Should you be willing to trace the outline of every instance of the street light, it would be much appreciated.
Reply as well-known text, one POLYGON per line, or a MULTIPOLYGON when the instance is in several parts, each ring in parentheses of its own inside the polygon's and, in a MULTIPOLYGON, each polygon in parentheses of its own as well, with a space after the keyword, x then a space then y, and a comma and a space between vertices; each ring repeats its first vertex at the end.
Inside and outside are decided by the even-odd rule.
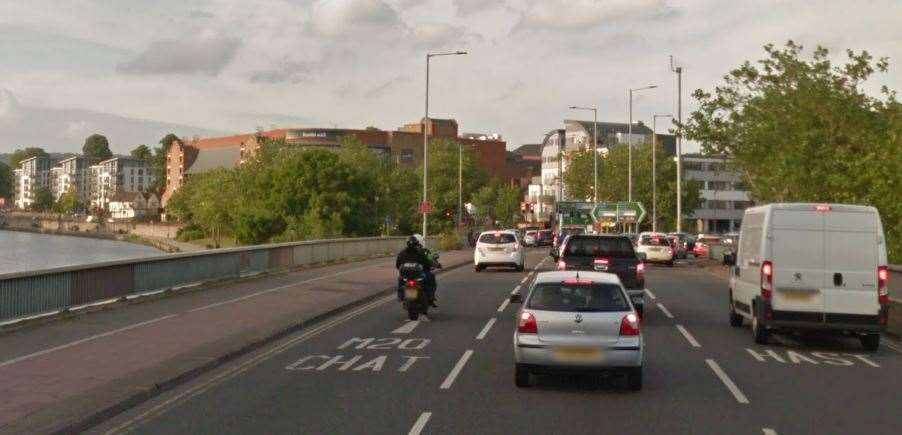
POLYGON ((597 107, 589 107, 571 106, 570 109, 575 110, 589 110, 593 111, 593 177, 594 181, 593 188, 593 202, 597 204, 598 202, 598 154, 597 131, 597 107))
POLYGON ((677 135, 676 158, 677 167, 676 206, 676 231, 681 233, 682 215, 681 180, 681 175, 682 167, 681 163, 682 125, 681 81, 682 73, 682 67, 679 66, 675 67, 673 61, 673 57, 671 54, 670 59, 670 64, 671 70, 677 74, 678 94, 677 135))
POLYGON ((633 92, 637 92, 642 90, 653 89, 657 87, 657 85, 649 85, 649 86, 638 88, 633 88, 629 89, 629 115, 628 138, 628 202, 632 202, 632 146, 633 148, 632 139, 632 127, 633 123, 632 118, 633 113, 632 108, 633 92))
POLYGON ((653 195, 652 202, 652 222, 653 226, 652 231, 657 233, 656 224, 656 149, 656 120, 659 118, 672 118, 671 114, 663 115, 654 114, 653 117, 653 132, 652 165, 652 181, 653 187, 652 191, 653 195))
POLYGON ((423 200, 421 206, 423 214, 423 218, 422 235, 425 242, 427 235, 427 223, 428 211, 425 206, 428 200, 427 190, 428 184, 428 140, 427 129, 429 121, 429 83, 430 61, 432 57, 459 55, 464 55, 468 52, 462 51, 452 52, 430 53, 426 54, 426 82, 425 105, 425 116, 423 122, 423 189, 423 200))

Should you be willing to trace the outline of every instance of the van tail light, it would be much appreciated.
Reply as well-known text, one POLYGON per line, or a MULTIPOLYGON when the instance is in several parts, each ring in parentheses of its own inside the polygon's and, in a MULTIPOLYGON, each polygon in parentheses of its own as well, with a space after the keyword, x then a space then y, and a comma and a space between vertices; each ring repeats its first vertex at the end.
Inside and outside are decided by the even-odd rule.
POLYGON ((762 298, 766 300, 771 300, 773 289, 773 265, 771 261, 764 261, 761 266, 760 279, 760 290, 762 298))
POLYGON ((417 281, 414 279, 407 279, 406 282, 407 287, 416 287, 417 285, 417 281))
POLYGON ((560 270, 566 270, 566 263, 564 260, 560 260, 557 265, 559 271, 560 270))
POLYGON ((888 266, 884 265, 877 268, 877 277, 878 297, 878 301, 880 305, 888 305, 889 301, 888 286, 887 287, 889 272, 888 266))
POLYGON ((622 318, 620 329, 620 336, 638 336, 640 332, 640 321, 638 317, 635 313, 630 313, 622 318))
POLYGON ((644 262, 639 262, 636 267, 637 274, 637 278, 640 279, 640 280, 644 278, 645 264, 644 262))
POLYGON ((526 312, 522 312, 519 318, 518 327, 518 332, 520 333, 537 334, 537 322, 533 314, 526 312))

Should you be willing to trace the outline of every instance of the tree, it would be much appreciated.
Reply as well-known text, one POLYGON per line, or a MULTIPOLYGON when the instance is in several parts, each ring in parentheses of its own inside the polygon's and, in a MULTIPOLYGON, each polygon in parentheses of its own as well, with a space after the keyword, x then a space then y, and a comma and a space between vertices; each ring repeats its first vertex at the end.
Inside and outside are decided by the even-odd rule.
POLYGON ((13 179, 13 172, 9 166, 2 162, 0 162, 0 198, 11 198, 13 193, 12 191, 13 179))
POLYGON ((489 220, 491 226, 496 226, 500 228, 509 228, 514 227, 521 218, 520 204, 523 193, 521 189, 505 185, 494 181, 480 188, 473 196, 471 201, 476 209, 477 218, 482 221, 489 220))
POLYGON ((92 134, 86 138, 83 147, 83 154, 87 157, 93 157, 98 158, 101 160, 106 160, 112 157, 112 153, 109 147, 109 142, 105 136, 98 134, 92 134))
MULTIPOLYGON (((429 145, 428 190, 428 197, 433 206, 434 212, 431 219, 433 231, 429 231, 436 234, 453 227, 454 219, 441 218, 439 212, 446 209, 454 210, 453 216, 457 215, 459 193, 458 192, 459 151, 462 151, 463 195, 463 202, 467 203, 473 194, 488 183, 489 178, 488 173, 477 164, 474 154, 471 148, 451 139, 433 139, 429 145)), ((423 165, 421 164, 417 171, 418 180, 422 180, 423 174, 423 165)), ((422 184, 419 188, 420 196, 422 191, 422 184)))
POLYGON ((10 159, 10 167, 13 169, 18 169, 20 165, 21 161, 25 160, 32 157, 49 157, 49 155, 43 148, 37 147, 27 147, 23 149, 18 149, 14 151, 10 159))
POLYGON ((53 194, 49 188, 45 186, 41 186, 34 190, 34 198, 31 207, 32 210, 42 212, 51 210, 54 204, 53 194))
POLYGON ((81 209, 82 204, 80 202, 77 190, 75 186, 71 186, 67 191, 63 193, 53 206, 53 211, 60 213, 74 213, 81 209))
POLYGON ((687 137, 701 142, 706 152, 727 154, 732 158, 756 202, 836 202, 874 205, 878 208, 885 226, 890 257, 902 262, 902 192, 898 187, 902 181, 902 110, 894 92, 883 86, 880 97, 870 96, 863 91, 865 81, 875 73, 889 70, 886 57, 875 61, 868 52, 846 51, 847 61, 834 67, 825 48, 817 47, 807 59, 802 46, 790 41, 782 49, 769 45, 764 47, 767 56, 754 65, 748 61, 728 73, 712 93, 697 89, 693 95, 699 101, 699 109, 692 114, 685 127, 687 137))
POLYGON ((149 147, 143 144, 142 144, 133 149, 130 153, 131 157, 143 160, 149 163, 153 164, 153 155, 149 147))

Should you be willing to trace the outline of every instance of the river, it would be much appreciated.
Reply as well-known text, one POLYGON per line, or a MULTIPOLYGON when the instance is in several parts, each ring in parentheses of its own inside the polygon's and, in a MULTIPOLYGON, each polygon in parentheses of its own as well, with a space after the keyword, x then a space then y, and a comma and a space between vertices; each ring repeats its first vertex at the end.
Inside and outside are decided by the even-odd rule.
POLYGON ((151 247, 126 242, 98 239, 0 230, 0 274, 85 264, 108 261, 151 257, 166 254, 151 247))

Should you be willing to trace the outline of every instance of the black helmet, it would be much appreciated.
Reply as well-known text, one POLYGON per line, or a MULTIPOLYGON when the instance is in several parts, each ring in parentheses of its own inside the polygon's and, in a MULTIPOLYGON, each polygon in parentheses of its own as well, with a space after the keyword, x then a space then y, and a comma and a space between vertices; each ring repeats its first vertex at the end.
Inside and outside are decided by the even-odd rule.
POLYGON ((412 235, 407 239, 406 244, 408 248, 413 248, 421 246, 420 242, 416 236, 412 235))

